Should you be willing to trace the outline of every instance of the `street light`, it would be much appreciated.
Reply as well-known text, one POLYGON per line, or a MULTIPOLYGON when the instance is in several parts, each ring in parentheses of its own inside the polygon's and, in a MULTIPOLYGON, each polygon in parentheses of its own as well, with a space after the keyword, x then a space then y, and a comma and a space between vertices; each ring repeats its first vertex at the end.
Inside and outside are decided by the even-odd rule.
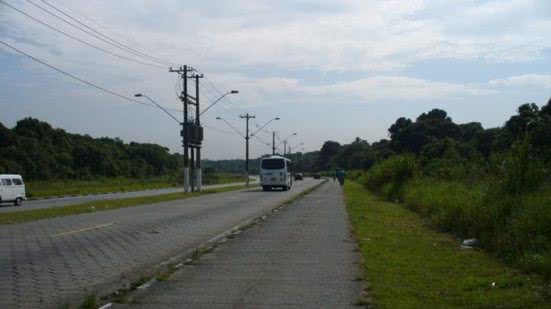
POLYGON ((216 120, 221 120, 223 121, 229 126, 237 133, 242 137, 245 138, 245 135, 244 135, 230 123, 224 119, 220 117, 216 117, 216 120))
POLYGON ((289 146, 289 148, 288 146, 289 150, 288 154, 290 155, 292 151, 292 149, 293 149, 299 146, 303 146, 305 144, 302 142, 293 146, 289 146))
POLYGON ((278 117, 276 117, 270 120, 258 129, 253 133, 250 135, 253 136, 257 133, 263 129, 269 124, 273 121, 277 121, 281 119, 278 117))
POLYGON ((139 93, 138 93, 133 96, 135 97, 143 97, 147 99, 154 104, 163 111, 167 114, 173 119, 180 124, 181 122, 173 115, 160 105, 152 99, 150 98, 146 95, 139 93))
POLYGON ((279 147, 283 142, 284 146, 283 156, 285 156, 287 148, 287 140, 292 137, 298 135, 297 133, 293 133, 287 137, 280 142, 276 147, 279 147))
POLYGON ((226 96, 232 94, 237 94, 240 92, 237 90, 231 90, 231 91, 224 93, 221 97, 217 99, 204 110, 199 114, 200 116, 204 114, 207 111, 213 106, 221 100, 226 96))

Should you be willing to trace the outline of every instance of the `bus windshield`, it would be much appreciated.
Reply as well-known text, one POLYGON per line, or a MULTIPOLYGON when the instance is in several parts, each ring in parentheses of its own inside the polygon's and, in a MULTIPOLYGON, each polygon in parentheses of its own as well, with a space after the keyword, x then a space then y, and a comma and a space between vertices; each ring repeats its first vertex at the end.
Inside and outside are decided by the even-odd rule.
POLYGON ((270 170, 283 169, 285 166, 284 160, 282 159, 264 159, 266 160, 262 160, 261 167, 263 169, 270 170))

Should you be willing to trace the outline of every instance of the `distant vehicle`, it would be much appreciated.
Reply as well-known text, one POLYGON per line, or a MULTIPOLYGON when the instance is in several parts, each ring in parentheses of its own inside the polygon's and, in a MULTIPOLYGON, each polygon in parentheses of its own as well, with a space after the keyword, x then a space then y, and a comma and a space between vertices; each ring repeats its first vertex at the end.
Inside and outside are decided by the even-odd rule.
POLYGON ((317 174, 314 174, 314 179, 321 179, 321 175, 319 173, 315 173, 317 174))
POLYGON ((0 203, 11 202, 16 206, 21 206, 24 199, 26 199, 26 191, 22 176, 20 175, 0 174, 0 203))
POLYGON ((294 177, 295 180, 303 180, 303 174, 301 173, 296 173, 294 177))
POLYGON ((261 185, 264 191, 269 191, 275 188, 281 188, 285 191, 290 189, 292 185, 292 180, 290 172, 290 160, 286 158, 279 156, 269 156, 261 159, 260 166, 260 179, 261 185))

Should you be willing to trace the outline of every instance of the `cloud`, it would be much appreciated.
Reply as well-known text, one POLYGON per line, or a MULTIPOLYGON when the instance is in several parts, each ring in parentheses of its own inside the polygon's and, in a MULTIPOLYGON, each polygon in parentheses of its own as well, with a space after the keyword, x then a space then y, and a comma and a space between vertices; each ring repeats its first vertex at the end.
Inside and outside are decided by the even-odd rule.
MULTIPOLYGON (((321 71, 343 71, 398 72, 417 62, 433 59, 481 59, 492 62, 521 62, 541 57, 542 51, 551 48, 551 39, 548 35, 550 21, 536 15, 538 0, 521 1, 517 0, 477 2, 465 1, 444 4, 440 1, 361 1, 353 0, 339 1, 338 6, 332 1, 301 1, 261 2, 244 0, 212 4, 208 2, 185 5, 176 0, 154 1, 143 1, 137 6, 134 0, 82 2, 77 7, 73 1, 60 0, 60 6, 82 12, 89 16, 101 16, 102 21, 113 29, 136 38, 142 45, 151 46, 173 59, 188 63, 198 63, 210 70, 238 70, 244 66, 266 65, 288 69, 300 67, 311 68, 321 71)), ((11 30, 36 42, 47 43, 63 50, 63 56, 69 60, 82 53, 103 61, 105 57, 55 34, 5 8, 3 21, 13 26, 11 30)), ((28 4, 18 3, 19 7, 66 30, 74 32, 72 28, 49 17, 28 4)))
POLYGON ((489 84, 493 86, 502 87, 538 87, 542 88, 551 89, 551 75, 539 74, 526 74, 509 77, 502 79, 495 79, 490 81, 489 84))

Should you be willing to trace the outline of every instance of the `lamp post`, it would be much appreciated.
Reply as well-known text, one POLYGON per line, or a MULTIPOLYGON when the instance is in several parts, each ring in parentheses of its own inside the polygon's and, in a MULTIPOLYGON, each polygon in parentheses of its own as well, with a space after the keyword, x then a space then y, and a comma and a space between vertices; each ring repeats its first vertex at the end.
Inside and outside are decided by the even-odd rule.
POLYGON ((297 146, 302 146, 305 144, 302 142, 293 146, 289 146, 288 149, 289 147, 288 155, 291 155, 292 149, 299 147, 297 146))
POLYGON ((283 157, 284 156, 285 156, 287 148, 287 140, 292 137, 298 135, 297 133, 293 133, 287 137, 280 142, 276 147, 277 147, 283 143, 284 145, 283 157))
POLYGON ((138 93, 133 96, 135 97, 143 97, 147 99, 154 104, 160 109, 163 111, 178 123, 180 124, 181 122, 173 115, 160 105, 152 99, 146 95, 139 93, 138 93))
POLYGON ((199 114, 202 115, 206 112, 217 103, 221 100, 228 95, 233 94, 237 94, 240 92, 237 90, 232 90, 225 93, 220 97, 217 99, 212 103, 204 110, 199 114))
MULTIPOLYGON (((136 97, 141 97, 145 98, 156 106, 164 112, 179 124, 183 126, 183 123, 168 111, 155 101, 146 95, 141 93, 138 93, 133 96, 136 97)), ((206 112, 212 107, 226 96, 231 94, 235 94, 239 93, 238 90, 232 90, 225 93, 211 104, 204 110, 200 113, 198 113, 197 120, 198 120, 200 116, 206 112)), ((200 157, 198 151, 197 161, 198 160, 197 165, 198 169, 197 172, 197 188, 200 192, 202 185, 202 178, 200 166, 200 157)), ((185 144, 184 146, 184 154, 185 152, 185 144)), ((185 188, 187 186, 184 184, 185 188)), ((185 183, 185 178, 184 181, 185 183)))

